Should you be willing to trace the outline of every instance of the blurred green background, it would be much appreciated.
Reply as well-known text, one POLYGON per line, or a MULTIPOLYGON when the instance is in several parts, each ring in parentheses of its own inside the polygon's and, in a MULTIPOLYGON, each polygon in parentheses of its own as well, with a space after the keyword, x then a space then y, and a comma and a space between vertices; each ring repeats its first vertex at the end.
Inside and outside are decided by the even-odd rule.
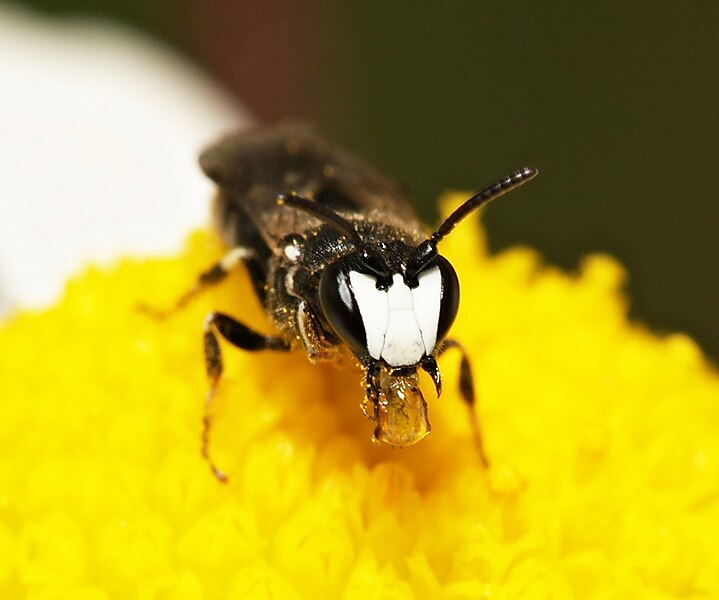
POLYGON ((717 106, 719 98, 719 4, 708 2, 604 2, 471 2, 369 1, 350 3, 297 0, 176 2, 131 0, 37 0, 24 3, 57 15, 92 15, 122 21, 167 41, 216 77, 263 122, 298 116, 316 122, 321 130, 378 164, 409 186, 420 202, 423 216, 432 221, 437 193, 450 187, 473 190, 525 164, 540 168, 540 177, 521 191, 491 206, 484 215, 493 250, 520 243, 536 247, 549 261, 572 271, 586 252, 610 252, 628 268, 632 315, 658 331, 687 331, 716 359, 719 355, 719 279, 715 273, 719 249, 719 203, 714 182, 714 162, 719 151, 717 106))

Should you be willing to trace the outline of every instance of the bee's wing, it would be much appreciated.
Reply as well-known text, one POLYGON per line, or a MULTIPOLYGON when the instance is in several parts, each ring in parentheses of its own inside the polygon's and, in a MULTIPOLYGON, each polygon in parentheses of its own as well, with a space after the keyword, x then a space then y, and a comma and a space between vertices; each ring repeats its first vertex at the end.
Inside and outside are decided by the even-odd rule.
POLYGON ((241 215, 251 220, 270 247, 274 248, 281 238, 292 233, 302 233, 320 224, 314 217, 286 206, 277 206, 277 195, 295 192, 301 196, 313 198, 319 203, 329 207, 348 219, 362 219, 392 225, 419 239, 423 237, 423 228, 405 191, 397 183, 374 168, 324 140, 307 126, 299 124, 286 124, 280 126, 243 132, 225 137, 202 153, 200 157, 201 169, 218 185, 241 215))

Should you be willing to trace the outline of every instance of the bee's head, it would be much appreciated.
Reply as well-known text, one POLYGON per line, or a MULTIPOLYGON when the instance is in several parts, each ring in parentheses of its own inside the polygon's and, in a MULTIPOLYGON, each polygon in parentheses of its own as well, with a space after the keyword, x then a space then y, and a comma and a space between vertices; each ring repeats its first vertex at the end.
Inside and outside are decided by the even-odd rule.
POLYGON ((320 276, 319 293, 322 310, 330 326, 365 365, 377 360, 393 368, 416 366, 424 359, 434 354, 438 344, 446 335, 456 316, 459 300, 459 287, 456 273, 448 261, 437 253, 437 244, 452 231, 457 224, 472 211, 534 177, 538 171, 525 167, 474 195, 457 208, 428 239, 414 246, 395 240, 364 240, 353 224, 327 206, 293 194, 281 197, 277 201, 311 214, 340 232, 355 249, 326 267, 320 276))

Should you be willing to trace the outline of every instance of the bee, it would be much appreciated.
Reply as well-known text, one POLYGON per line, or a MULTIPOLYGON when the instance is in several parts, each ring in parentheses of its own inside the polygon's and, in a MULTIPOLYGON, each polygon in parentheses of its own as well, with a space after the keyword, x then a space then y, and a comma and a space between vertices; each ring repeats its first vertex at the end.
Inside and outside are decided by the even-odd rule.
POLYGON ((473 380, 466 352, 457 341, 446 338, 459 307, 459 282, 453 266, 438 251, 438 245, 470 212, 536 176, 536 168, 521 168, 469 198, 428 235, 403 188, 378 170, 317 135, 310 127, 302 124, 285 124, 232 134, 206 149, 198 159, 202 170, 218 186, 214 204, 214 222, 229 250, 217 263, 200 275, 195 285, 176 303, 180 308, 205 287, 217 283, 240 264, 249 272, 254 290, 277 334, 260 334, 227 313, 211 312, 204 322, 204 356, 209 383, 203 423, 202 454, 220 482, 228 478, 210 459, 209 445, 213 399, 224 368, 218 337, 245 351, 271 350, 285 352, 303 348, 311 362, 338 360, 348 348, 364 372, 364 397, 360 405, 365 415, 374 422, 373 440, 397 447, 414 445, 430 433, 427 405, 419 384, 418 370, 428 373, 439 397, 443 384, 436 358, 451 347, 461 351, 459 391, 469 410, 475 443, 482 463, 488 465, 476 414, 473 380))

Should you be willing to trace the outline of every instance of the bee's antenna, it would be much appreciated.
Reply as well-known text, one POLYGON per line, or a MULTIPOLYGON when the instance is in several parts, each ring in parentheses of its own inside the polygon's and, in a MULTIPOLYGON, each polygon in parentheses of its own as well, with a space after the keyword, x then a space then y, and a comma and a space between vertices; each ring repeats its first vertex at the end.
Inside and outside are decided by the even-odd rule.
POLYGON ((278 205, 285 205, 305 212, 333 226, 348 237, 351 242, 357 247, 363 246, 363 241, 352 225, 338 214, 329 208, 320 204, 315 201, 299 196, 294 191, 289 194, 282 194, 277 197, 276 201, 278 205))
POLYGON ((435 245, 452 231, 456 225, 470 213, 490 201, 516 188, 535 177, 538 173, 537 168, 524 167, 485 188, 467 200, 452 213, 445 220, 432 235, 430 239, 431 243, 435 245))

